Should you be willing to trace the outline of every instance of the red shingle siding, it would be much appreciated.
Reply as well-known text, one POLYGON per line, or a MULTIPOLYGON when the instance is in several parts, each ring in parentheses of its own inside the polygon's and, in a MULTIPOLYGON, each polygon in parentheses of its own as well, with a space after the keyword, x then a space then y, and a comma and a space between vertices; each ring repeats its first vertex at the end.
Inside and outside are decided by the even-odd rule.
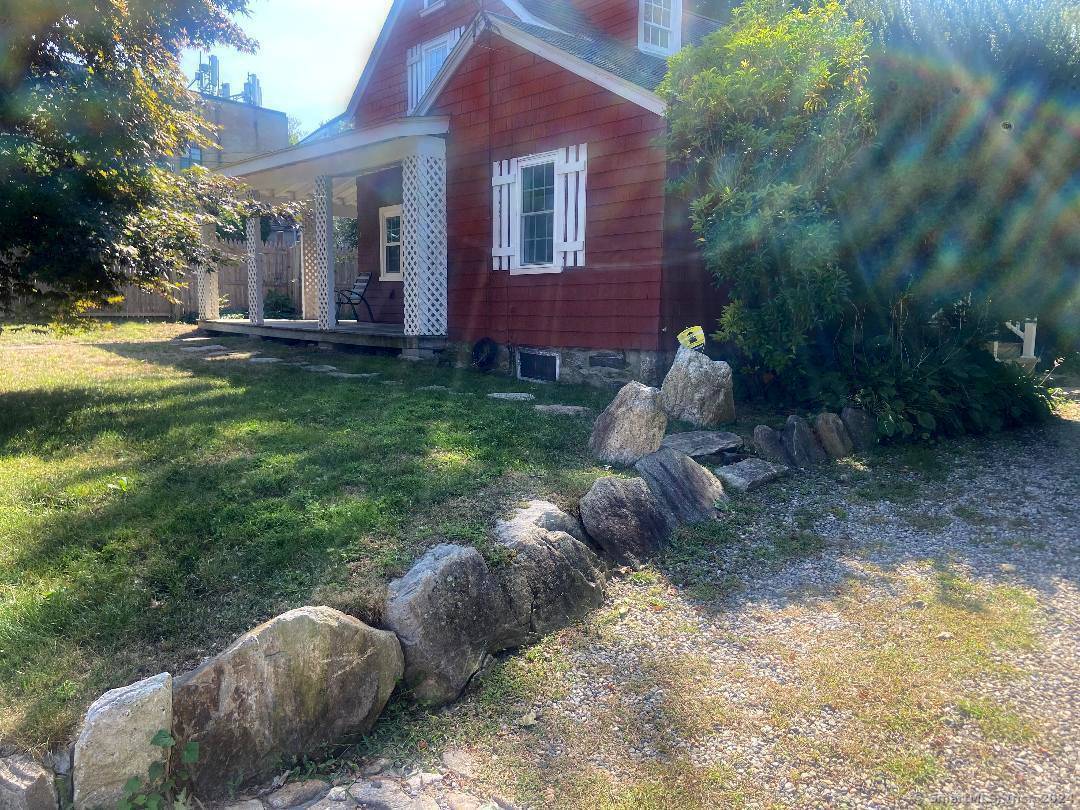
MULTIPOLYGON (((444 34, 457 27, 468 25, 477 14, 478 6, 475 0, 446 0, 445 6, 421 16, 422 0, 406 0, 370 76, 357 108, 357 120, 364 126, 370 126, 404 116, 407 111, 407 74, 406 59, 409 48, 444 34)), ((485 10, 497 13, 509 13, 499 0, 485 0, 485 10)))
POLYGON ((638 40, 638 24, 639 0, 577 0, 577 6, 592 24, 613 38, 636 47, 638 40))
POLYGON ((662 278, 665 163, 663 150, 655 144, 665 125, 662 118, 501 39, 487 39, 472 52, 444 90, 430 114, 451 117, 448 145, 448 197, 450 338, 468 342, 487 336, 504 343, 553 347, 657 350, 661 324, 660 298, 662 278), (588 143, 586 266, 551 274, 515 276, 492 270, 491 163, 581 143, 588 143))

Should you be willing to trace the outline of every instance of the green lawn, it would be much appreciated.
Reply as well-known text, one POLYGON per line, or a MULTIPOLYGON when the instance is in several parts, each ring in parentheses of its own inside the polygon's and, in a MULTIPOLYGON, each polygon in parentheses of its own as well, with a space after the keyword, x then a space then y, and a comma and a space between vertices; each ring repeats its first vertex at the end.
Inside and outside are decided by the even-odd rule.
POLYGON ((354 354, 326 353, 237 338, 218 341, 238 350, 330 363, 345 371, 381 371, 377 381, 340 380, 290 367, 201 359, 183 351, 170 339, 194 333, 191 326, 130 324, 60 337, 6 329, 0 336, 0 745, 39 749, 70 738, 90 700, 102 691, 160 671, 183 672, 258 622, 290 607, 319 601, 376 622, 381 589, 429 546, 444 540, 485 546, 490 523, 523 497, 550 496, 569 505, 601 473, 585 456, 589 420, 539 415, 528 404, 495 402, 482 395, 495 390, 532 390, 540 400, 603 407, 609 396, 592 390, 531 386, 503 378, 354 354), (453 392, 416 390, 427 385, 447 385, 453 392))

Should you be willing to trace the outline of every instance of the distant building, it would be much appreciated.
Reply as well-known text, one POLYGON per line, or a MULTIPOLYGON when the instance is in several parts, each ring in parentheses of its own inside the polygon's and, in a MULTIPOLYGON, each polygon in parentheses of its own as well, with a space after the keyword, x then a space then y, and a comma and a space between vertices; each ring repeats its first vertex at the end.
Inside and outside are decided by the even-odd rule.
POLYGON ((261 85, 256 74, 249 74, 242 93, 232 95, 230 83, 220 83, 220 67, 217 57, 211 55, 207 63, 201 64, 193 84, 201 96, 204 118, 215 127, 215 147, 189 146, 185 153, 169 160, 175 168, 185 169, 197 164, 215 170, 223 166, 286 148, 290 145, 287 114, 263 107, 261 85))

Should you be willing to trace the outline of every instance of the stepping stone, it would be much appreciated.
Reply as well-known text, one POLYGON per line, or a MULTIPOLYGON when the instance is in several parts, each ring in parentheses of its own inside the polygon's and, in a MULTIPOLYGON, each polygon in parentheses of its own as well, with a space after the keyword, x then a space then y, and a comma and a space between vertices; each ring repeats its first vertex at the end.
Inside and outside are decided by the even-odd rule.
POLYGON ((203 342, 211 340, 212 339, 208 337, 201 336, 199 337, 194 337, 180 338, 175 341, 176 342, 188 343, 203 342))
POLYGON ((371 379, 380 376, 379 373, 358 373, 336 372, 331 372, 327 375, 332 378, 343 379, 371 379))
POLYGON ((785 475, 790 471, 788 467, 771 463, 762 459, 750 458, 735 464, 715 469, 714 472, 727 489, 741 494, 753 491, 785 475))
POLYGON ((280 358, 268 357, 253 357, 248 360, 249 363, 258 364, 274 364, 283 362, 280 358))
POLYGON ((214 352, 229 351, 228 347, 217 344, 208 344, 210 345, 205 345, 181 348, 181 351, 191 353, 214 352))
POLYGON ((488 398, 496 400, 506 401, 523 402, 531 401, 535 400, 535 395, 528 393, 518 393, 492 393, 488 394, 488 398))
POLYGON ((339 371, 336 367, 329 365, 306 365, 301 367, 306 371, 317 373, 326 373, 326 374, 339 371))
POLYGON ((426 392, 451 392, 452 389, 448 387, 440 385, 431 385, 427 386, 419 387, 415 390, 426 392))
POLYGON ((717 431, 695 431, 668 435, 663 440, 661 446, 694 458, 716 455, 720 453, 740 449, 743 445, 743 439, 734 433, 717 431))
POLYGON ((534 406, 536 411, 544 414, 575 417, 591 416, 593 412, 588 407, 553 404, 544 404, 534 406))

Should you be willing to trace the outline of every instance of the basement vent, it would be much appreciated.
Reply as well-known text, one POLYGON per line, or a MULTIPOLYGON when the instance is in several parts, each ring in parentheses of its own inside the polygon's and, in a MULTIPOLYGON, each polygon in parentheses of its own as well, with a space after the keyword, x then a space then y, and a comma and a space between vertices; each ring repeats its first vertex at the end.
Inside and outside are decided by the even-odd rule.
POLYGON ((556 382, 559 377, 559 357, 557 353, 532 350, 518 350, 517 354, 518 362, 518 377, 523 380, 542 382, 556 382))

